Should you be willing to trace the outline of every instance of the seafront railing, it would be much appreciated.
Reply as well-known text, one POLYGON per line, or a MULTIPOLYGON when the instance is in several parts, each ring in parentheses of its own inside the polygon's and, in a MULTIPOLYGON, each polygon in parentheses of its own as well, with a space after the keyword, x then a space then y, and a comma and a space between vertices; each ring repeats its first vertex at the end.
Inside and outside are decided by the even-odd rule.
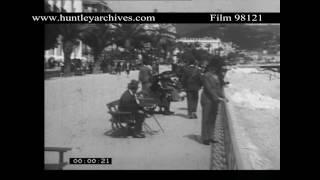
MULTIPOLYGON (((220 117, 223 118, 222 120, 224 128, 224 140, 225 148, 226 162, 226 166, 228 170, 237 170, 246 169, 244 166, 243 161, 240 154, 240 148, 239 148, 235 133, 234 126, 234 119, 235 119, 232 113, 232 108, 229 103, 221 103, 220 109, 221 115, 220 117)), ((223 88, 223 94, 227 97, 225 93, 225 90, 223 88)))
MULTIPOLYGON (((218 143, 212 144, 211 161, 210 169, 223 170, 241 170, 250 169, 245 165, 240 153, 240 150, 236 136, 234 122, 235 118, 232 112, 232 106, 227 102, 222 102, 219 106, 215 129, 215 140, 218 140, 218 143), (222 145, 224 147, 217 147, 222 145)), ((229 99, 227 95, 226 96, 225 91, 223 88, 223 94, 229 99)))

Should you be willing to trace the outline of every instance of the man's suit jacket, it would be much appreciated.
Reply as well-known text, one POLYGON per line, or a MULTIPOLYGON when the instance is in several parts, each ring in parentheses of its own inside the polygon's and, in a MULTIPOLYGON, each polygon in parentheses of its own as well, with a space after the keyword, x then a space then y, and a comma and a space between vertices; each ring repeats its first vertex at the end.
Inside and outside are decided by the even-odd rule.
POLYGON ((208 72, 207 72, 203 75, 202 80, 203 88, 203 92, 201 97, 201 101, 204 102, 212 101, 215 102, 219 102, 218 97, 223 98, 222 92, 221 91, 221 87, 218 76, 212 73, 208 72))
POLYGON ((147 83, 151 83, 152 81, 152 70, 145 66, 143 66, 140 68, 139 77, 139 82, 140 80, 142 84, 147 83))
POLYGON ((137 113, 140 108, 140 107, 137 102, 134 95, 133 95, 128 91, 130 90, 126 90, 122 95, 120 99, 119 105, 119 109, 120 111, 131 112, 135 114, 136 113, 137 113))
POLYGON ((201 79, 201 73, 199 69, 195 66, 189 66, 185 67, 182 77, 182 83, 184 87, 185 87, 187 91, 194 91, 194 90, 198 91, 201 87, 202 86, 201 79))

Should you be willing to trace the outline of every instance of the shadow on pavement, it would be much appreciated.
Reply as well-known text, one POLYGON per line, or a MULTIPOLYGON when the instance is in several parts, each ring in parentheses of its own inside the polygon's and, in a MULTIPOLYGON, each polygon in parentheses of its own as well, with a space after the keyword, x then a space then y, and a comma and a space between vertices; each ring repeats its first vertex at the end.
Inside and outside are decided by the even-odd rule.
POLYGON ((127 129, 126 131, 125 128, 121 128, 123 129, 112 130, 114 129, 109 130, 104 133, 104 135, 109 136, 115 138, 126 138, 128 135, 127 129))
POLYGON ((187 135, 183 136, 186 137, 199 143, 202 144, 201 136, 200 135, 190 134, 191 135, 187 135))

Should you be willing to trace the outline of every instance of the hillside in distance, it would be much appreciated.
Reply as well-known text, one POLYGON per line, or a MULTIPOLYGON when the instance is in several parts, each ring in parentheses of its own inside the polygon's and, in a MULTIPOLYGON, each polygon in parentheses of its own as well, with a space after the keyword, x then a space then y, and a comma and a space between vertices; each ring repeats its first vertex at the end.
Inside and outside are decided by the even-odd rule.
POLYGON ((176 24, 176 30, 179 38, 180 37, 201 38, 206 37, 219 38, 226 42, 232 42, 239 46, 242 49, 256 49, 267 48, 266 44, 273 46, 276 44, 280 44, 280 25, 255 25, 233 24, 229 24, 225 25, 219 24, 176 24))

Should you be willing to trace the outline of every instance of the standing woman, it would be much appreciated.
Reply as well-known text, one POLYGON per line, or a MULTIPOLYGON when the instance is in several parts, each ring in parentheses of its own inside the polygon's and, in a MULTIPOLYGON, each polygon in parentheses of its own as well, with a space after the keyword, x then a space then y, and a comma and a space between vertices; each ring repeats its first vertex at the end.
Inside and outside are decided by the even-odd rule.
POLYGON ((202 79, 203 85, 203 91, 201 95, 202 117, 202 121, 201 136, 203 144, 208 145, 211 143, 209 142, 214 142, 213 138, 214 130, 215 125, 218 111, 219 103, 226 100, 222 94, 221 84, 217 73, 219 72, 219 59, 213 59, 209 64, 207 68, 207 72, 203 75, 202 79))

